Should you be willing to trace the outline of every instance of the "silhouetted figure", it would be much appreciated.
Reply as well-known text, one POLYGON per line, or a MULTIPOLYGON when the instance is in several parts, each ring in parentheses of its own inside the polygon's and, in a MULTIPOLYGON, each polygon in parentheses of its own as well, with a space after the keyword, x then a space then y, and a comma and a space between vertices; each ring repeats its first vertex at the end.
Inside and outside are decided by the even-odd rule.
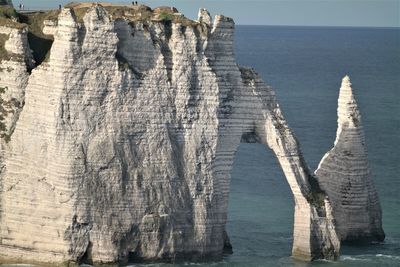
POLYGON ((135 1, 135 5, 138 5, 138 3, 139 2, 135 1))
POLYGON ((20 2, 19 6, 19 10, 23 9, 22 8, 22 4, 20 2))
POLYGON ((132 5, 135 5, 135 2, 133 0, 132 5))
POLYGON ((60 11, 62 9, 62 5, 60 3, 59 8, 60 11))

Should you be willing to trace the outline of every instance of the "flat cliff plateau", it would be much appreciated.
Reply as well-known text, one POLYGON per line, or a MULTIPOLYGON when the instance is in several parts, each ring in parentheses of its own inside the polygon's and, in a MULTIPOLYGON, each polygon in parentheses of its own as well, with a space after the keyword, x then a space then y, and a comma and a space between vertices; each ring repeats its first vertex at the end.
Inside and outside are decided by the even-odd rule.
POLYGON ((213 20, 207 10, 201 9, 197 22, 187 19, 175 9, 165 7, 152 10, 145 6, 118 6, 107 4, 71 4, 61 10, 35 14, 20 14, 19 18, 0 18, 0 72, 1 102, 0 131, 1 135, 0 212, 0 262, 35 262, 43 264, 100 263, 191 260, 200 261, 220 259, 230 244, 225 228, 227 214, 230 174, 236 150, 241 142, 257 142, 267 145, 277 157, 292 191, 295 203, 293 257, 306 260, 338 258, 340 241, 330 200, 306 165, 298 143, 283 116, 272 88, 266 85, 252 69, 239 67, 235 61, 233 49, 234 21, 218 14, 213 20))

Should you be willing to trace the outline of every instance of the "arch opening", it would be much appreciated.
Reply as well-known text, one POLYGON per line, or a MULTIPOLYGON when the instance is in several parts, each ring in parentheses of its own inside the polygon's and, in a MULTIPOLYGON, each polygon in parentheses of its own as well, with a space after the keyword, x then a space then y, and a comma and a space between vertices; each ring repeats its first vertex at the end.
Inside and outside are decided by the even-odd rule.
POLYGON ((293 195, 278 161, 271 150, 266 145, 254 142, 257 139, 251 138, 247 138, 251 135, 244 135, 235 156, 231 174, 227 229, 234 252, 231 257, 236 260, 245 259, 250 254, 255 258, 261 261, 273 258, 289 257, 291 254, 293 239, 294 205, 293 195))

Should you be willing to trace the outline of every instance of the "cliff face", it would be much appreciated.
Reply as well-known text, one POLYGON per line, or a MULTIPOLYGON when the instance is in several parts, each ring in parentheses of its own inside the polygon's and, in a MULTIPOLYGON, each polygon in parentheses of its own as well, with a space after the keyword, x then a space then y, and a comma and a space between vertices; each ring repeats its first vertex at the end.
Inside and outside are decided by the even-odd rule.
MULTIPOLYGON (((236 150, 241 142, 259 142, 271 148, 283 169, 295 198, 295 214, 293 256, 309 260, 320 258, 334 259, 338 256, 340 244, 336 232, 330 203, 306 165, 294 135, 288 127, 271 88, 265 85, 252 69, 238 68, 233 55, 234 22, 225 16, 216 16, 213 22, 205 9, 199 12, 199 23, 161 13, 156 20, 126 19, 114 9, 94 5, 83 10, 64 8, 55 22, 46 22, 43 32, 54 35, 54 40, 47 60, 33 69, 25 29, 18 30, 18 34, 9 34, 6 49, 14 42, 23 60, 3 60, 0 64, 18 66, 7 72, 1 72, 1 85, 8 87, 7 94, 19 97, 21 103, 16 112, 7 114, 9 140, 2 140, 2 167, 0 181, 0 259, 4 261, 26 262, 102 262, 181 259, 202 260, 221 257, 226 241, 225 227, 227 214, 230 174, 236 150)), ((137 17, 131 9, 126 16, 137 17)), ((146 8, 139 18, 148 12, 146 8)))
POLYGON ((367 157, 367 152, 363 128, 361 122, 361 116, 353 94, 349 77, 347 76, 343 78, 339 96, 337 114, 338 112, 338 127, 334 146, 322 159, 316 172, 318 178, 322 187, 326 192, 332 202, 333 210, 341 240, 352 242, 382 242, 385 236, 382 227, 382 219, 381 210, 376 190, 373 184, 372 177, 367 157))

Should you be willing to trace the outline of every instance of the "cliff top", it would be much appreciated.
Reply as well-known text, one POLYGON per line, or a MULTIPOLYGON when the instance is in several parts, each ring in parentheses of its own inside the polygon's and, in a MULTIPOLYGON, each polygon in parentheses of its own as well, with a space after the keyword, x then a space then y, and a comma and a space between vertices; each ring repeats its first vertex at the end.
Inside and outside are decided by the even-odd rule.
MULTIPOLYGON (((76 17, 78 22, 83 22, 83 18, 89 9, 95 6, 102 6, 113 20, 124 19, 132 22, 143 21, 182 23, 185 26, 197 26, 199 22, 187 18, 174 7, 159 7, 152 9, 144 4, 132 5, 121 5, 109 3, 79 3, 73 2, 66 5, 64 8, 68 8, 72 10, 76 17)), ((43 26, 42 22, 45 20, 57 21, 59 12, 59 10, 40 11, 25 13, 19 13, 10 5, 0 6, 0 26, 6 26, 16 28, 23 28, 34 22, 43 26)))
POLYGON ((82 22, 84 16, 90 8, 96 6, 100 6, 104 8, 113 20, 120 19, 125 19, 132 22, 139 21, 157 21, 155 22, 170 21, 176 23, 181 23, 187 26, 194 26, 198 24, 198 22, 186 18, 183 14, 179 13, 177 9, 173 7, 159 7, 152 9, 147 6, 142 4, 134 5, 121 5, 103 2, 99 3, 71 3, 66 5, 65 8, 69 8, 73 10, 77 18, 78 22, 82 22))
MULTIPOLYGON (((153 22, 166 24, 175 23, 179 23, 187 27, 199 27, 203 29, 202 24, 210 24, 211 17, 207 11, 202 11, 208 13, 209 20, 202 19, 203 17, 199 18, 200 21, 195 21, 187 18, 174 7, 159 7, 152 9, 144 4, 134 5, 120 5, 109 3, 73 3, 66 4, 65 9, 70 9, 76 18, 77 23, 83 23, 84 16, 94 7, 99 6, 105 9, 111 20, 117 20, 122 19, 132 23, 138 22, 149 23, 153 22)), ((42 61, 37 58, 46 58, 53 39, 53 35, 48 35, 42 32, 47 20, 56 24, 61 10, 54 10, 20 13, 15 10, 12 5, 0 5, 0 29, 3 25, 8 28, 21 29, 27 28, 31 35, 28 36, 30 45, 33 50, 36 61, 40 63, 42 61)), ((0 37, 0 61, 5 58, 7 53, 4 48, 6 40, 8 39, 6 35, 0 37)))
POLYGON ((18 19, 18 15, 14 8, 13 9, 12 5, 6 5, 1 3, 0 6, 0 26, 4 26, 15 27, 20 28, 18 27, 23 27, 23 25, 19 25, 19 23, 17 23, 18 19))

